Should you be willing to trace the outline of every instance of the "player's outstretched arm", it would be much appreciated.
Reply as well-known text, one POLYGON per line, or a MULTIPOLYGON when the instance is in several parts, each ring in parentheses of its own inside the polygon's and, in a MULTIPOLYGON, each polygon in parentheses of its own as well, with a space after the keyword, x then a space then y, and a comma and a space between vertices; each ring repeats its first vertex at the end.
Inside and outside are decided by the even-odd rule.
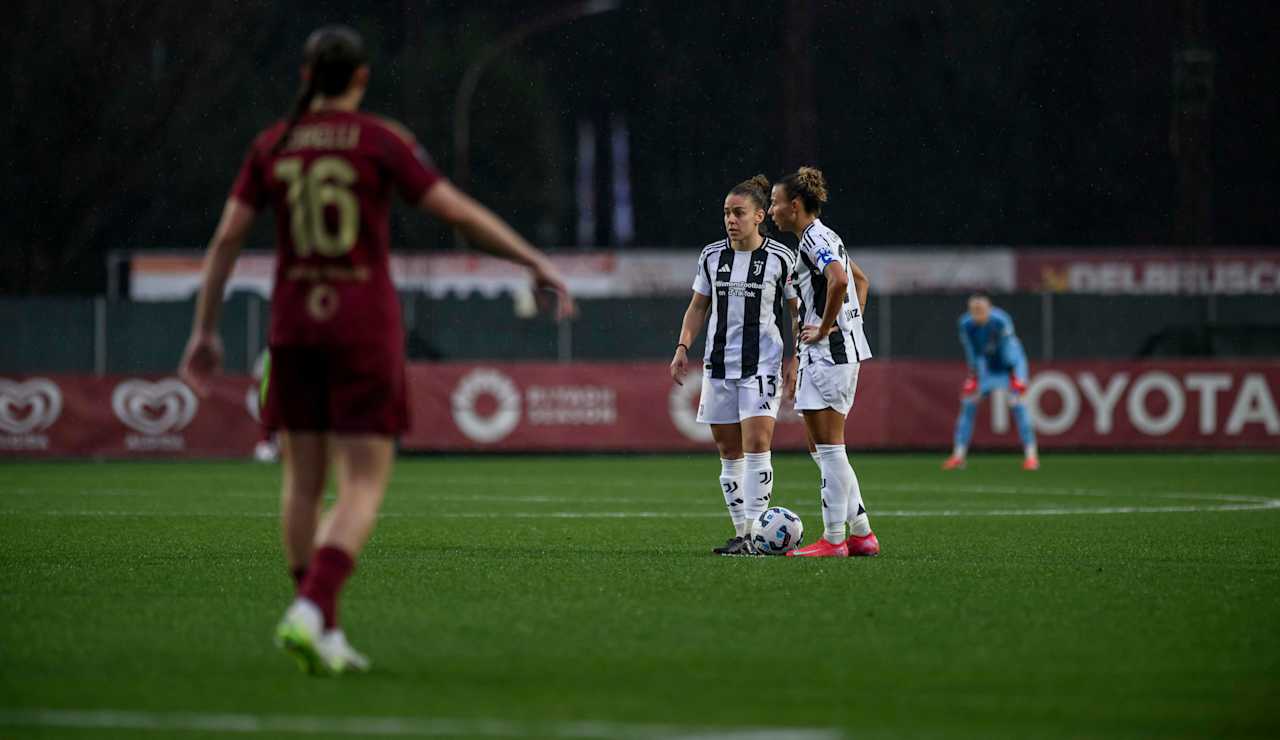
POLYGON ((683 380, 688 368, 688 349, 699 334, 702 326, 705 322, 711 303, 711 297, 694 291, 689 305, 684 315, 678 342, 670 369, 672 379, 678 385, 683 385, 683 380))
POLYGON ((462 231, 468 240, 493 255, 528 267, 532 271, 536 288, 551 290, 558 299, 556 319, 566 319, 576 314, 575 304, 559 271, 544 253, 533 246, 493 212, 446 181, 441 181, 429 189, 422 198, 419 207, 462 231))
POLYGON ((254 209, 235 198, 229 198, 226 203, 218 226, 207 250, 204 262, 201 287, 197 300, 192 332, 183 354, 179 369, 179 376, 200 395, 206 395, 209 378, 220 369, 223 351, 218 328, 226 283, 256 215, 254 209))

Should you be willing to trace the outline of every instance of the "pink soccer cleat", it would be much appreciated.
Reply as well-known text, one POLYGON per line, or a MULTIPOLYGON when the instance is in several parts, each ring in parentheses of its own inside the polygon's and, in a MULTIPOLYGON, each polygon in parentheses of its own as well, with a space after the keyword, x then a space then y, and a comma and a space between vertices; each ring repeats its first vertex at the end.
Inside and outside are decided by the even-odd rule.
POLYGON ((1022 466, 1023 471, 1036 471, 1040 469, 1040 465, 1038 456, 1029 456, 1024 459, 1022 466))
POLYGON ((964 457, 953 455, 945 461, 942 466, 942 470, 946 471, 953 470, 964 469, 966 462, 964 457))
POLYGON ((799 549, 790 550, 785 554, 789 557, 849 557, 849 552, 845 543, 833 544, 822 538, 813 544, 799 549))
POLYGON ((870 556, 878 556, 880 553, 880 546, 877 538, 873 532, 865 536, 861 537, 854 535, 850 535, 843 545, 847 550, 849 557, 870 556))

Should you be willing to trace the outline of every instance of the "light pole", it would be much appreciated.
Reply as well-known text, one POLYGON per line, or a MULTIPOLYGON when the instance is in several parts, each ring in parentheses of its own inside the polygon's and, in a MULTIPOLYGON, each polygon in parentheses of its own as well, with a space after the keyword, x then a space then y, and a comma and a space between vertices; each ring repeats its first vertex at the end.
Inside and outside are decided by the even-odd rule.
POLYGON ((492 44, 483 48, 477 57, 465 71, 455 98, 454 109, 454 181, 463 191, 469 188, 470 170, 469 150, 470 140, 470 106, 480 78, 490 63, 505 51, 532 35, 573 21, 580 18, 615 10, 621 6, 621 0, 587 0, 565 6, 545 15, 533 19, 509 31, 492 44))

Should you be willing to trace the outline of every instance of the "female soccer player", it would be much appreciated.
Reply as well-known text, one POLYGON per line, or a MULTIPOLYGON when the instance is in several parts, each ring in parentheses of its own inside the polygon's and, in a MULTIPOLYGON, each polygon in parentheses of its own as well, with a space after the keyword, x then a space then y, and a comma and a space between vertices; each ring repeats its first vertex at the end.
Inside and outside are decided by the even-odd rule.
POLYGON ((371 77, 363 40, 350 28, 329 25, 314 32, 305 43, 301 91, 290 116, 256 137, 233 187, 208 250, 193 329, 181 365, 181 376, 201 393, 220 366, 223 352, 217 331, 225 282, 255 216, 269 206, 276 216, 277 258, 269 339, 271 366, 263 422, 279 432, 284 463, 282 513, 284 550, 299 589, 277 628, 277 644, 297 657, 307 671, 319 674, 366 670, 370 662, 350 647, 338 623, 338 596, 372 530, 392 466, 395 437, 408 427, 402 330, 398 302, 389 271, 389 210, 392 193, 453 225, 486 251, 529 267, 536 286, 556 293, 560 317, 568 317, 575 310, 562 278, 548 260, 495 215, 444 180, 406 129, 391 121, 357 111, 371 77), (337 503, 321 518, 322 496, 331 468, 338 494, 337 503))
POLYGON ((1026 407, 1022 402, 1022 396, 1026 392, 1029 369, 1026 354, 1015 332, 1012 319, 1008 313, 992 305, 990 295, 983 291, 976 291, 969 298, 967 311, 958 321, 960 343, 964 350, 969 371, 961 389, 961 407, 955 426, 953 454, 943 465, 944 471, 964 468, 979 401, 994 390, 1002 390, 1007 393, 1024 451, 1023 470, 1034 471, 1040 469, 1034 430, 1026 407))
POLYGON ((812 545, 788 552, 788 556, 813 557, 838 557, 879 554, 879 542, 871 531, 858 484, 844 445, 844 428, 847 415, 853 405, 860 362, 872 357, 861 323, 870 281, 847 255, 841 238, 817 218, 828 199, 826 180, 820 171, 811 167, 802 167, 773 186, 769 213, 778 227, 799 237, 799 261, 792 281, 800 299, 799 324, 799 375, 795 395, 795 408, 803 414, 812 454, 821 469, 824 536, 812 545), (852 532, 846 538, 846 521, 852 532))
POLYGON ((764 511, 771 496, 773 477, 770 448, 781 395, 784 346, 781 330, 783 303, 796 258, 789 248, 763 234, 769 180, 758 175, 733 187, 724 201, 723 216, 727 238, 706 246, 699 257, 691 302, 686 310, 670 371, 673 381, 682 386, 688 367, 687 352, 710 313, 698 421, 709 424, 721 458, 720 486, 736 534, 723 546, 712 551, 722 555, 748 555, 756 553, 750 539, 752 521, 764 511))

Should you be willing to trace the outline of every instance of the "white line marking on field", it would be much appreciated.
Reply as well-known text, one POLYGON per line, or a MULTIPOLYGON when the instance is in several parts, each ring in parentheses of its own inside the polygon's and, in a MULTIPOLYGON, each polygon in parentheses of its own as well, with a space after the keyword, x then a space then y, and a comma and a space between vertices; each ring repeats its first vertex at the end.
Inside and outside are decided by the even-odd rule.
POLYGON ((836 729, 784 727, 738 727, 722 729, 596 721, 572 721, 520 723, 494 719, 459 719, 412 717, 364 717, 143 712, 110 710, 88 711, 35 709, 31 710, 0 710, 0 726, 212 732, 251 734, 274 733, 345 735, 365 737, 538 737, 635 740, 674 738, 682 740, 727 740, 731 738, 799 740, 838 740, 845 735, 836 729))
MULTIPOLYGON (((1256 496, 1215 493, 1171 492, 1139 492, 1076 488, 1047 488, 991 486, 971 486, 964 491, 999 495, 1097 498, 1119 496, 1161 499, 1220 502, 1211 504, 1066 507, 1058 506, 982 509, 872 509, 873 516, 913 518, 950 517, 1045 516, 1229 512, 1280 509, 1280 499, 1256 496)), ((436 519, 479 519, 502 518, 529 519, 694 519, 723 517, 723 511, 671 510, 659 511, 491 511, 464 511, 382 512, 379 518, 436 519)), ((279 515, 274 511, 251 512, 84 510, 35 510, 9 509, 0 511, 4 515, 32 515, 56 517, 80 517, 251 518, 274 519, 279 515)), ((939 490, 912 484, 876 486, 886 491, 954 494, 958 489, 939 490)), ((564 503, 572 498, 530 496, 527 503, 564 503)), ((575 499, 583 503, 626 503, 634 499, 594 499, 575 499)), ((474 501, 517 501, 520 497, 493 497, 475 496, 474 501)))

